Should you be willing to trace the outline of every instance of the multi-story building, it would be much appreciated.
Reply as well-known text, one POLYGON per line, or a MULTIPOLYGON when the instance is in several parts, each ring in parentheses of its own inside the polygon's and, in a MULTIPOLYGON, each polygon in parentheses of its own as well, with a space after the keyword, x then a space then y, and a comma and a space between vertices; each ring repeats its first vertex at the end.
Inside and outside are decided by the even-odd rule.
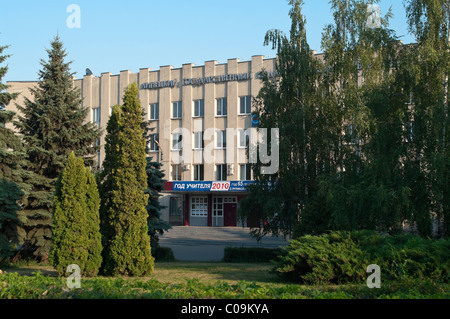
MULTIPOLYGON (((149 120, 153 136, 149 145, 153 159, 162 163, 167 179, 161 205, 166 207, 162 213, 162 218, 174 225, 223 226, 235 226, 241 223, 236 219, 236 211, 240 201, 246 194, 245 186, 252 181, 252 175, 246 152, 249 144, 248 129, 258 124, 252 121, 252 97, 257 96, 262 84, 259 74, 264 70, 271 76, 276 75, 274 58, 267 59, 259 55, 245 62, 230 58, 225 64, 207 60, 204 65, 183 64, 181 68, 163 66, 158 70, 143 68, 137 73, 122 71, 116 75, 106 72, 97 77, 90 74, 74 80, 74 85, 81 90, 84 106, 90 108, 90 120, 98 124, 105 131, 99 142, 102 146, 98 156, 99 167, 105 158, 104 147, 107 123, 113 107, 117 104, 122 104, 122 99, 125 88, 134 81, 140 87, 139 96, 142 106, 145 110, 145 120, 149 120)), ((10 92, 22 93, 15 102, 22 105, 24 97, 32 98, 28 89, 37 82, 7 82, 10 92)), ((15 104, 11 103, 6 109, 16 111, 15 104)), ((250 221, 243 221, 243 225, 248 225, 250 221)))

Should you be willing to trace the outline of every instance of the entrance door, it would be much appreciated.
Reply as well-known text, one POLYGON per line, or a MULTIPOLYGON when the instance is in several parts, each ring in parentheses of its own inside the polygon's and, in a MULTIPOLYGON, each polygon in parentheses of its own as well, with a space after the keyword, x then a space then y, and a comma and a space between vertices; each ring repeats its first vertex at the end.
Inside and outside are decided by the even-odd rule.
POLYGON ((236 226, 236 219, 237 201, 235 197, 227 197, 225 198, 224 199, 224 226, 236 226))
POLYGON ((212 222, 212 226, 215 227, 223 227, 224 225, 224 221, 223 217, 224 209, 223 197, 215 196, 213 198, 213 203, 212 222))

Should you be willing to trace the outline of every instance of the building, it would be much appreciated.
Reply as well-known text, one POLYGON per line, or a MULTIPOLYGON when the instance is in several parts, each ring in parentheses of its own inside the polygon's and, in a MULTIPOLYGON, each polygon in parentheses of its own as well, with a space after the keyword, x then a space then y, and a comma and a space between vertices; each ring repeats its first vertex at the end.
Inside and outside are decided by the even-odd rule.
MULTIPOLYGON (((161 198, 162 204, 166 207, 162 213, 162 218, 174 225, 225 226, 250 225, 249 221, 238 222, 236 212, 240 200, 245 196, 246 191, 245 186, 252 181, 251 172, 246 153, 249 141, 247 129, 257 124, 251 118, 252 106, 251 99, 258 94, 261 87, 260 72, 264 70, 273 78, 275 74, 275 58, 267 59, 258 54, 247 61, 228 59, 226 64, 208 60, 203 65, 183 64, 181 68, 174 68, 170 66, 161 66, 159 70, 143 68, 137 73, 122 71, 117 76, 107 72, 97 77, 90 72, 81 79, 74 79, 74 85, 81 90, 84 106, 90 108, 90 120, 99 124, 105 133, 98 143, 105 145, 106 126, 113 107, 117 104, 122 104, 123 91, 131 82, 136 82, 140 88, 139 95, 142 106, 146 109, 145 119, 150 121, 154 136, 150 144, 152 158, 162 163, 166 176, 165 191, 161 198)), ((32 98, 28 89, 37 82, 21 81, 8 83, 11 92, 22 93, 15 102, 22 106, 24 97, 32 98)), ((98 162, 100 166, 105 156, 103 146, 98 155, 98 162)), ((13 102, 6 109, 16 111, 13 102)))

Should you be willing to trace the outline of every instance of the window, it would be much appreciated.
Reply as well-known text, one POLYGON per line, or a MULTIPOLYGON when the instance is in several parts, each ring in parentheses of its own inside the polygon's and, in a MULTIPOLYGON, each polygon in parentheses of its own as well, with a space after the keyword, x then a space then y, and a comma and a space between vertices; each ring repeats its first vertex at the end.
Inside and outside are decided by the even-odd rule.
POLYGON ((98 126, 100 126, 100 122, 101 118, 100 119, 101 113, 101 109, 99 108, 93 108, 92 111, 92 119, 94 123, 98 124, 98 126))
POLYGON ((221 165, 216 165, 216 180, 221 181, 226 181, 227 179, 227 165, 225 164, 219 164, 221 165))
POLYGON ((170 197, 170 208, 169 206, 170 211, 170 215, 182 215, 182 198, 180 197, 170 197))
POLYGON ((194 117, 203 117, 204 115, 204 101, 203 99, 201 100, 195 100, 194 103, 194 117))
POLYGON ((150 105, 150 119, 153 120, 159 120, 159 103, 155 103, 150 105))
POLYGON ((208 198, 203 196, 192 196, 191 199, 191 217, 207 217, 208 213, 208 198))
POLYGON ((216 134, 216 148, 226 148, 226 131, 224 130, 222 131, 217 131, 216 134))
POLYGON ((181 101, 177 101, 172 103, 172 118, 175 119, 181 119, 182 117, 182 103, 181 101))
POLYGON ((159 151, 158 144, 159 137, 158 134, 151 134, 150 137, 149 143, 149 147, 150 151, 159 151))
POLYGON ((413 122, 407 122, 407 123, 403 125, 404 137, 404 142, 409 143, 409 142, 413 142, 414 135, 413 132, 413 122))
POLYGON ((243 96, 241 97, 240 98, 240 114, 251 114, 251 96, 243 96))
POLYGON ((249 164, 241 164, 240 167, 240 180, 251 180, 251 165, 249 164))
POLYGON ((181 181, 181 173, 182 169, 181 164, 173 164, 172 167, 172 181, 181 181))
POLYGON ((181 133, 173 133, 172 136, 172 150, 181 150, 182 148, 182 137, 181 133))
POLYGON ((226 116, 227 114, 227 99, 225 98, 218 98, 220 99, 216 99, 216 116, 226 116))
POLYGON ((249 131, 247 130, 240 130, 238 131, 239 137, 239 148, 245 148, 249 146, 249 131))
POLYGON ((203 181, 204 179, 204 165, 202 164, 198 164, 200 165, 194 165, 194 181, 203 181))
POLYGON ((194 149, 203 149, 204 147, 204 139, 203 141, 204 132, 194 132, 194 149))

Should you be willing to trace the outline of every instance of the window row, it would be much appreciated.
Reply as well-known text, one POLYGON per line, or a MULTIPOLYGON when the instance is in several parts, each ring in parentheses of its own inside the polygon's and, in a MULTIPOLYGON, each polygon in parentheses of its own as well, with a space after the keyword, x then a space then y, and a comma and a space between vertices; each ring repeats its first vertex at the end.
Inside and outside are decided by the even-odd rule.
MULTIPOLYGON (((219 164, 215 166, 215 180, 220 181, 226 181, 228 175, 232 175, 228 164, 219 164)), ((192 179, 195 181, 204 181, 204 164, 196 164, 192 166, 192 179)), ((245 181, 247 180, 251 180, 251 164, 239 164, 239 180, 245 181)), ((172 181, 181 181, 182 177, 183 165, 179 164, 173 164, 171 167, 171 175, 172 181)))
MULTIPOLYGON (((226 130, 220 130, 215 132, 215 147, 218 149, 223 149, 227 147, 227 137, 226 130)), ((238 131, 238 148, 247 148, 249 145, 249 131, 242 129, 238 131)), ((200 132, 193 132, 193 149, 204 149, 204 132, 202 131, 200 132)), ((182 150, 182 144, 183 137, 181 133, 173 133, 172 135, 171 150, 182 150)), ((152 146, 149 148, 153 151, 158 151, 157 144, 157 135, 153 134, 150 142, 152 146)))
MULTIPOLYGON (((239 98, 239 115, 247 115, 251 114, 251 96, 243 96, 239 98)), ((227 116, 228 109, 227 102, 227 98, 220 98, 216 99, 215 106, 215 116, 219 117, 222 116, 227 116)), ((194 100, 192 104, 193 110, 193 117, 204 117, 204 99, 194 100)), ((177 102, 172 102, 171 117, 173 119, 182 119, 182 101, 175 101, 177 102)), ((159 120, 159 103, 150 104, 150 120, 159 120)))

